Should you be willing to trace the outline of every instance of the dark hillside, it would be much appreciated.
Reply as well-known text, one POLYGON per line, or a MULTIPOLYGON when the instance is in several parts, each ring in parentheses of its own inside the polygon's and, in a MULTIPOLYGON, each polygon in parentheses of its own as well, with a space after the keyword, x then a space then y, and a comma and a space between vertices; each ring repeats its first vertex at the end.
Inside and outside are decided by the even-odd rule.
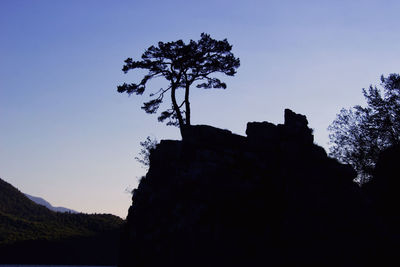
POLYGON ((42 218, 50 217, 55 214, 43 206, 36 204, 32 201, 27 198, 24 194, 10 184, 0 178, 0 212, 12 216, 18 217, 22 217, 26 219, 31 219, 33 218, 38 219, 42 218))
POLYGON ((0 263, 39 264, 117 264, 117 245, 119 238, 119 229, 123 222, 122 218, 109 214, 82 214, 60 213, 52 211, 43 206, 36 204, 17 189, 0 178, 0 263), (101 250, 105 253, 98 255, 101 250))

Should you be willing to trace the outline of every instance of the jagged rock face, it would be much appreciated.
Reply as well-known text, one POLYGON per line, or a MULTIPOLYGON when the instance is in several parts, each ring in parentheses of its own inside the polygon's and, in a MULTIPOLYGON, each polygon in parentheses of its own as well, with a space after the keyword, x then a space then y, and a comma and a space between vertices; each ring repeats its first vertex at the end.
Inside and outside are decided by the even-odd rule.
MULTIPOLYGON (((363 186, 363 189, 372 201, 373 205, 374 211, 381 216, 393 235, 396 235, 400 241, 400 230, 399 226, 400 222, 400 215, 398 211, 400 203, 400 196, 399 192, 400 186, 400 167, 399 163, 400 155, 400 145, 394 145, 384 150, 380 155, 375 168, 372 180, 363 186)), ((397 249, 400 245, 397 241, 397 249)))
POLYGON ((150 170, 133 193, 133 203, 129 210, 126 229, 123 236, 120 266, 315 266, 363 266, 372 260, 378 246, 373 241, 380 238, 373 221, 368 216, 357 185, 352 182, 356 175, 352 168, 327 157, 323 148, 313 144, 313 136, 306 117, 285 109, 285 124, 279 125, 263 122, 248 123, 246 132, 247 137, 236 135, 228 131, 206 126, 192 126, 185 129, 183 141, 163 140, 150 155, 150 170))

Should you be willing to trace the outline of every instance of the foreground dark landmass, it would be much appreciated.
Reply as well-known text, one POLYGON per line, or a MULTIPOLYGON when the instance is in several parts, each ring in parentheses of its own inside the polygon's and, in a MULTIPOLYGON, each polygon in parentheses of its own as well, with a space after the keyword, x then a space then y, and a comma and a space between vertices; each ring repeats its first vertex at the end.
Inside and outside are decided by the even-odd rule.
POLYGON ((78 214, 54 212, 43 206, 35 203, 18 190, 8 183, 0 179, 0 264, 76 264, 99 265, 113 265, 117 264, 118 249, 120 230, 123 220, 116 216, 108 214, 78 214))
POLYGON ((313 144, 313 135, 306 118, 285 109, 285 124, 279 125, 263 122, 248 123, 245 137, 233 134, 228 131, 206 126, 191 126, 183 129, 184 136, 183 141, 163 140, 150 155, 150 169, 133 193, 133 203, 129 210, 121 244, 120 266, 192 266, 378 266, 397 266, 395 251, 399 249, 398 212, 397 188, 389 192, 384 191, 390 181, 399 178, 399 170, 394 174, 387 169, 394 164, 398 166, 399 153, 390 154, 389 158, 396 157, 397 161, 382 164, 376 175, 376 185, 372 184, 362 190, 353 180, 357 175, 350 166, 344 165, 327 156, 323 148, 313 144), (395 201, 388 207, 387 201, 395 201))
POLYGON ((111 231, 104 233, 98 233, 92 236, 77 236, 68 238, 51 240, 36 240, 22 241, 11 244, 0 246, 0 264, 24 264, 57 265, 117 265, 119 249, 119 240, 120 230, 116 231, 111 231))

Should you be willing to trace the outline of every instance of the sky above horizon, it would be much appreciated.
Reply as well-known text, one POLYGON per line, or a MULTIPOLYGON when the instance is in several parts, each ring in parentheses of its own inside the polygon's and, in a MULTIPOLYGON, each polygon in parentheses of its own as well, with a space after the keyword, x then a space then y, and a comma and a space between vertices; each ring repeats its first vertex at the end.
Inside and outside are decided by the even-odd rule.
MULTIPOLYGON (((341 109, 365 103, 361 90, 371 84, 379 85, 379 76, 399 72, 400 45, 400 1, 322 1, 229 1, 225 0, 185 1, 129 1, 75 0, 63 1, 41 0, 1 0, 0 7, 0 177, 26 193, 44 198, 54 206, 61 206, 87 213, 110 213, 125 217, 131 202, 131 195, 125 191, 136 187, 139 179, 146 172, 134 158, 140 150, 139 143, 149 136, 159 139, 179 139, 179 129, 157 122, 157 115, 149 115, 139 108, 147 97, 117 93, 116 86, 123 83, 138 81, 143 73, 131 72, 125 74, 120 70, 127 56, 137 60, 145 49, 159 41, 198 40, 202 32, 209 33, 215 39, 227 39, 233 46, 233 52, 242 62, 235 77, 222 77, 229 87, 225 90, 204 90, 195 88, 191 92, 192 124, 207 124, 244 135, 248 121, 267 121, 282 124, 285 107, 307 116, 310 127, 314 129, 315 143, 327 149, 329 140, 327 128, 341 109)), ((147 89, 156 90, 164 83, 160 80, 149 84, 147 89)))

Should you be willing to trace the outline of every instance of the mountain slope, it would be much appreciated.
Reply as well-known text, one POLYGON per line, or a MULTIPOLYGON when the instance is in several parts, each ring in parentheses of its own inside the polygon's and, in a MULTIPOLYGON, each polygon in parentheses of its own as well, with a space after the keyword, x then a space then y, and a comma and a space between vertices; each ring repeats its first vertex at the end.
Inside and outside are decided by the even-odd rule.
POLYGON ((116 216, 108 214, 97 214, 93 215, 60 213, 52 211, 41 205, 36 204, 21 192, 10 184, 0 178, 0 244, 5 243, 10 243, 18 241, 42 239, 48 240, 57 239, 75 236, 85 236, 116 229, 122 224, 123 220, 116 216))
POLYGON ((120 218, 110 214, 77 214, 56 212, 34 202, 10 184, 0 178, 0 264, 8 263, 19 264, 64 264, 115 265, 117 261, 117 246, 119 238, 119 230, 124 221, 120 218))
POLYGON ((0 178, 0 213, 7 214, 17 218, 32 219, 34 218, 39 219, 43 217, 51 217, 54 215, 51 211, 44 207, 36 204, 32 201, 27 198, 24 194, 10 184, 6 182, 0 178))
POLYGON ((65 212, 74 213, 78 213, 77 211, 63 207, 56 207, 52 206, 49 202, 44 199, 40 197, 31 196, 31 195, 24 193, 24 195, 37 204, 40 205, 44 206, 49 209, 56 212, 60 212, 64 213, 65 212))

